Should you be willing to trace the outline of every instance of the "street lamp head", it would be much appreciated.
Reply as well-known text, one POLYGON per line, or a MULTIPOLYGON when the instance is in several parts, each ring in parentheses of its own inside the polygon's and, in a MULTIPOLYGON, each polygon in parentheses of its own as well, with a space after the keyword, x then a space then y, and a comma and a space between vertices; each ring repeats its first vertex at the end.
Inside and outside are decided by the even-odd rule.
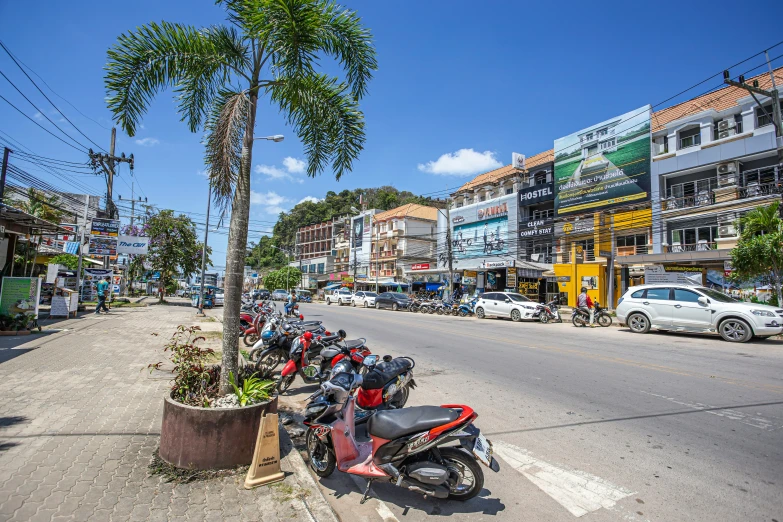
POLYGON ((275 135, 271 137, 273 142, 281 142, 284 140, 284 136, 282 135, 275 135))

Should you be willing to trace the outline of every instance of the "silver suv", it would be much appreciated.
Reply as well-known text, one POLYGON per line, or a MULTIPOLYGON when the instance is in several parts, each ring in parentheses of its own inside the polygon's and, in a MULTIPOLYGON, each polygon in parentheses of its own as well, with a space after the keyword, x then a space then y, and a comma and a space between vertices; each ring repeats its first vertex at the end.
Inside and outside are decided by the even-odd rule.
POLYGON ((615 312, 619 321, 626 324, 634 333, 647 333, 651 329, 698 333, 719 333, 724 340, 731 342, 748 342, 752 337, 766 338, 783 333, 783 310, 768 305, 740 302, 716 290, 700 287, 672 284, 670 285, 644 285, 629 288, 619 301, 615 312))
POLYGON ((346 304, 350 304, 353 295, 349 289, 345 288, 335 289, 331 294, 327 294, 325 297, 326 304, 329 305, 333 303, 340 305, 346 304))

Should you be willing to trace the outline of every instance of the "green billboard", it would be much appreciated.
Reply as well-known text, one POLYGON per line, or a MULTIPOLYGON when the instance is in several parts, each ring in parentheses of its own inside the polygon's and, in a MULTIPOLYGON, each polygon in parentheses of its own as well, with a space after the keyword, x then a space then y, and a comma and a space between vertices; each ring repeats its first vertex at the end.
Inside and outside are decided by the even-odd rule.
POLYGON ((650 129, 651 107, 647 105, 638 109, 605 121, 554 141, 555 161, 554 165, 555 209, 558 216, 586 213, 631 203, 650 200, 650 188, 651 136, 650 129))

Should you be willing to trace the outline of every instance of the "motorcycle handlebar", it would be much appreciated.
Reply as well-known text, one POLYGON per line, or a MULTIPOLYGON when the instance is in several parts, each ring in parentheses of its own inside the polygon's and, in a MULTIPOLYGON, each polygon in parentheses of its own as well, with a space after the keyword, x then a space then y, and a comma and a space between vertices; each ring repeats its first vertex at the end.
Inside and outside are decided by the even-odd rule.
POLYGON ((339 340, 341 335, 337 334, 332 335, 319 337, 321 338, 315 340, 322 344, 324 344, 335 340, 339 340))

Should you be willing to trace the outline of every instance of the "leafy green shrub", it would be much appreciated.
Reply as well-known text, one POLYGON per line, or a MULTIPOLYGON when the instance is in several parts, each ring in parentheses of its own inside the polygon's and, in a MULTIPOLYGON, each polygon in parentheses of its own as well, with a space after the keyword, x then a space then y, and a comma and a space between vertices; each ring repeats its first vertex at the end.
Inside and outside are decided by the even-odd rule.
MULTIPOLYGON (((197 335, 200 330, 198 326, 186 327, 180 324, 164 350, 171 353, 170 359, 174 366, 172 372, 174 376, 171 395, 174 400, 187 405, 209 407, 209 399, 217 397, 219 386, 219 370, 214 367, 207 367, 206 364, 215 351, 209 348, 203 348, 197 344, 205 338, 197 335)), ((161 363, 149 365, 150 370, 160 369, 161 363)))
POLYGON ((236 385, 233 373, 229 373, 229 380, 232 386, 241 406, 262 402, 269 399, 270 393, 273 389, 275 385, 274 381, 268 380, 263 380, 254 374, 244 379, 241 388, 236 385))

